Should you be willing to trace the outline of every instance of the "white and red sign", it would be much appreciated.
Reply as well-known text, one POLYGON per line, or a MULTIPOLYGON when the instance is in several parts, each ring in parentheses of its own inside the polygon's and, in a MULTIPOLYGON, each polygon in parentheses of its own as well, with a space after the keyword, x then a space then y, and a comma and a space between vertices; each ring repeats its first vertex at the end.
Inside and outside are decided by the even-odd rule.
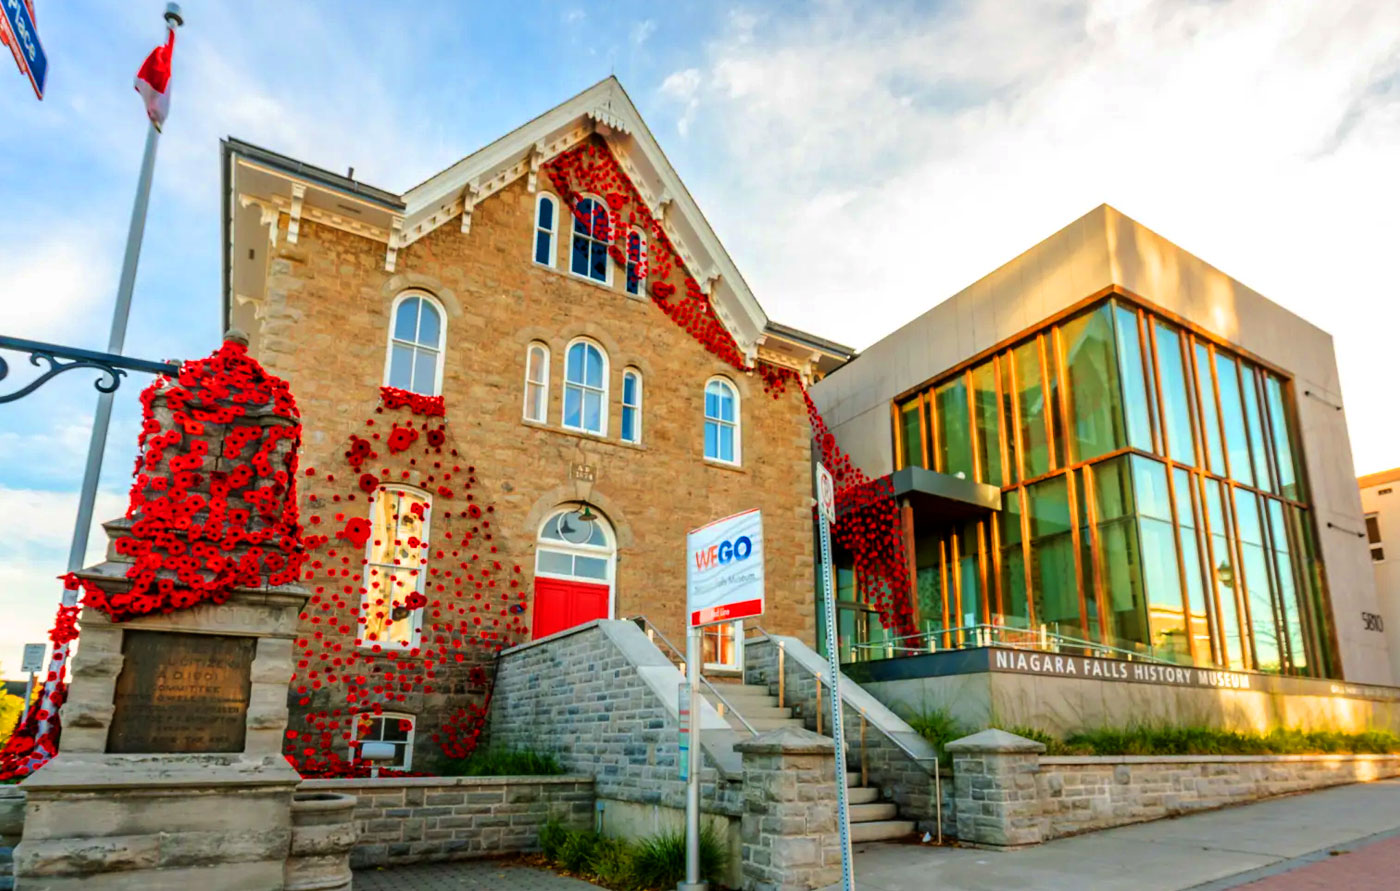
POLYGON ((729 622, 761 615, 764 610, 764 573, 762 524, 760 510, 752 509, 711 523, 690 531, 687 536, 687 610, 691 627, 729 622))

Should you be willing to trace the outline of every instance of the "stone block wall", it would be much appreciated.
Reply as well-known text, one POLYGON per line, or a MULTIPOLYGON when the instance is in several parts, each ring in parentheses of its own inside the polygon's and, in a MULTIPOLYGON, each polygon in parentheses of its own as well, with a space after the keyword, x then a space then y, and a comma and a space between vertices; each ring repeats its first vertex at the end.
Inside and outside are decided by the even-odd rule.
POLYGON ((350 859, 354 868, 489 856, 538 850, 539 827, 552 818, 576 829, 593 827, 594 784, 591 778, 578 776, 550 777, 496 777, 343 779, 305 780, 300 791, 341 792, 357 796, 354 817, 358 837, 350 859))
MULTIPOLYGON (((919 831, 936 831, 939 810, 935 795, 941 788, 943 835, 952 837, 956 831, 952 777, 947 771, 935 782, 936 751, 906 724, 843 674, 843 716, 848 770, 860 771, 863 763, 871 785, 879 787, 884 798, 895 803, 901 816, 915 821, 919 831), (912 758, 906 748, 913 750, 922 760, 912 758), (862 737, 862 714, 865 718, 865 731, 862 737)), ((777 640, 781 640, 786 653, 783 659, 785 705, 806 719, 807 726, 814 729, 817 709, 817 677, 812 668, 825 669, 826 661, 798 640, 780 637, 751 639, 745 643, 746 683, 767 684, 776 693, 779 661, 777 640)), ((823 689, 821 703, 823 732, 829 732, 830 714, 829 689, 823 689)))
POLYGON ((841 850, 835 800, 836 765, 833 740, 802 729, 783 728, 759 736, 736 746, 742 756, 744 783, 744 811, 741 822, 741 868, 744 887, 753 891, 804 890, 825 886, 841 878, 841 850))
POLYGON ((988 730, 949 744, 954 760, 958 836, 961 841, 998 848, 1015 848, 1059 837, 1332 786, 1400 776, 1400 755, 1167 756, 1043 757, 1043 745, 999 730, 988 730))
MULTIPOLYGON (((595 777, 597 797, 684 809, 684 787, 678 772, 677 684, 681 675, 634 623, 621 621, 599 621, 503 652, 499 662, 488 724, 489 746, 522 747, 554 754, 568 771, 595 777)), ((741 811, 741 766, 732 745, 740 738, 707 704, 696 720, 705 723, 702 744, 706 765, 702 774, 702 808, 736 817, 741 811)))

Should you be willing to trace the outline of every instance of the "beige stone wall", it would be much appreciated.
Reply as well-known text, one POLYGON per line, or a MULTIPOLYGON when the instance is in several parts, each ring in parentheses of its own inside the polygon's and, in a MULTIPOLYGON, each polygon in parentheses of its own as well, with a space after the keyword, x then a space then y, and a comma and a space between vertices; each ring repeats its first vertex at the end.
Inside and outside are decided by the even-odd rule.
POLYGON ((502 855, 539 850, 539 828, 551 819, 573 828, 592 828, 594 801, 593 780, 585 776, 536 777, 391 778, 305 781, 300 788, 302 792, 335 792, 357 796, 353 817, 358 834, 350 863, 357 868, 502 855))
POLYGON ((1387 640, 1393 677, 1400 681, 1400 469, 1363 477, 1360 481, 1360 496, 1364 514, 1376 513, 1381 537, 1382 551, 1387 559, 1372 564, 1380 615, 1383 621, 1383 633, 1387 640))
MULTIPOLYGON (((285 242, 286 216, 271 258, 256 358, 291 383, 305 422, 303 465, 337 473, 337 486, 326 487, 323 474, 304 483, 304 492, 355 491, 343 454, 351 433, 367 437, 363 419, 373 416, 383 378, 391 303, 408 287, 424 288, 448 308, 444 381, 450 443, 475 470, 477 502, 496 506, 494 522, 498 552, 532 576, 537 529, 551 509, 584 493, 615 527, 618 539, 615 616, 644 613, 673 640, 682 640, 685 532, 703 522, 756 506, 764 511, 769 627, 811 641, 814 637, 809 426, 800 392, 791 388, 778 400, 765 393, 760 379, 737 372, 709 353, 647 300, 626 295, 619 269, 610 288, 567 274, 567 218, 559 239, 557 269, 532 263, 534 197, 521 179, 476 207, 468 235, 448 224, 398 252, 395 274, 384 272, 385 245, 302 219, 297 244, 285 242), (581 435, 560 429, 564 349, 575 336, 591 336, 607 350, 610 362, 610 406, 607 437, 581 435), (703 459, 703 388, 711 375, 727 375, 742 396, 742 468, 719 466, 703 459), (525 351, 531 340, 545 341, 551 349, 548 423, 540 425, 522 421, 525 351), (644 383, 642 442, 636 446, 619 442, 622 373, 628 365, 641 370, 644 383), (598 476, 589 493, 570 478, 573 463, 593 464, 598 476)), ((364 498, 322 513, 363 510, 364 498)), ((434 538, 452 527, 437 524, 434 538)))
POLYGON ((1384 636, 1364 630, 1361 613, 1379 610, 1365 540, 1327 525, 1360 530, 1361 511, 1332 339, 1330 335, 1107 205, 1103 204, 865 350, 860 357, 813 387, 813 398, 842 445, 868 474, 881 475, 893 470, 890 399, 1107 288, 1116 285, 1293 375, 1293 395, 1345 678, 1360 683, 1391 684, 1390 660, 1384 636))

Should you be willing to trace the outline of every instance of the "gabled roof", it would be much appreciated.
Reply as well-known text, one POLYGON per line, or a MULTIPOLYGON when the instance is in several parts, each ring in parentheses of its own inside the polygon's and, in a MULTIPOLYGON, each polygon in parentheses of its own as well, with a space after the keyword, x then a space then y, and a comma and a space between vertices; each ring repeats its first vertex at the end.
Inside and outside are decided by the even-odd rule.
MULTIPOLYGON (((401 194, 397 195, 230 138, 224 141, 225 326, 235 304, 260 302, 261 270, 265 268, 266 229, 284 212, 297 222, 303 216, 386 244, 386 270, 393 271, 397 251, 455 219, 468 233, 474 205, 525 175, 534 190, 540 165, 595 134, 604 140, 650 210, 661 222, 670 240, 744 355, 753 361, 761 343, 789 352, 811 350, 828 355, 850 350, 771 323, 734 263, 617 79, 610 76, 401 194), (251 232, 238 230, 260 229, 265 237, 260 245, 251 232)), ((295 227, 289 227, 288 240, 295 241, 295 227)))

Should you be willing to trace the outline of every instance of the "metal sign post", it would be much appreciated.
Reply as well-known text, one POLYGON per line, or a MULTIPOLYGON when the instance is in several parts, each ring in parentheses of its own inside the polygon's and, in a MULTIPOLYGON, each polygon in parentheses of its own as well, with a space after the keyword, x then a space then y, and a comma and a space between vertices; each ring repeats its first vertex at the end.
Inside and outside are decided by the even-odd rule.
POLYGON ((847 891, 854 891, 847 788, 842 704, 840 690, 839 641, 837 629, 830 538, 830 526, 835 520, 835 492, 833 478, 823 465, 817 464, 817 482, 823 593, 829 678, 832 735, 836 754, 836 780, 837 816, 842 859, 843 888, 847 891))
POLYGON ((28 678, 22 711, 16 727, 22 726, 27 717, 31 706, 35 681, 35 673, 43 669, 46 645, 42 643, 24 644, 21 671, 28 674, 28 678))
POLYGON ((677 884, 677 891, 707 891, 708 885, 701 879, 700 848, 700 825, 701 757, 700 740, 701 726, 699 715, 701 706, 699 689, 701 656, 700 633, 699 628, 689 628, 687 635, 686 658, 686 684, 682 687, 688 692, 689 748, 683 755, 686 760, 686 880, 677 884))

